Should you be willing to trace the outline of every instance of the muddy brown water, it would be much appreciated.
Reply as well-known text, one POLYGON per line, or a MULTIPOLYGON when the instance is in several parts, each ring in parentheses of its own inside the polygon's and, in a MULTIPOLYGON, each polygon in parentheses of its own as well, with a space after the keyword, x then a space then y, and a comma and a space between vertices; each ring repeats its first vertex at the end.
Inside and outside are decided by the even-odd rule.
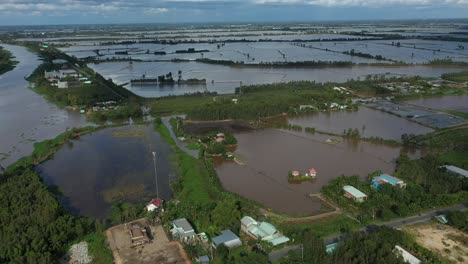
POLYGON ((303 127, 312 127, 318 130, 337 134, 341 134, 348 129, 358 129, 362 137, 380 137, 386 139, 400 140, 402 134, 406 133, 411 134, 425 134, 433 131, 433 129, 391 114, 369 108, 364 106, 360 106, 358 111, 341 111, 321 112, 313 114, 289 118, 289 124, 299 125, 303 127))
MULTIPOLYGON (((265 129, 253 132, 235 134, 239 144, 235 155, 246 165, 239 165, 233 162, 226 162, 215 165, 218 175, 225 189, 262 204, 266 207, 281 213, 297 215, 310 215, 320 213, 323 208, 319 201, 310 199, 307 195, 316 193, 331 180, 342 175, 361 175, 364 179, 369 173, 379 170, 389 173, 393 172, 395 168, 395 160, 402 149, 398 147, 394 147, 366 142, 346 141, 341 138, 322 135, 313 135, 301 132, 295 132, 272 129, 265 129), (289 184, 287 180, 288 170, 298 170, 304 172, 313 167, 318 171, 316 181, 297 184, 289 184), (337 139, 341 143, 333 144, 325 143, 327 139, 337 139)), ((411 156, 418 157, 420 152, 412 152, 411 156)))

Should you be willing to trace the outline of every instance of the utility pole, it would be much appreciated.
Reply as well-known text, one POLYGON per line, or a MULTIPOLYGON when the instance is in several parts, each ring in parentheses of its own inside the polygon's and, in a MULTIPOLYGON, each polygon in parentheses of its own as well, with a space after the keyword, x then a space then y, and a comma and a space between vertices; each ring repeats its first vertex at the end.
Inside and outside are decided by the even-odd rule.
POLYGON ((157 173, 156 162, 156 153, 154 150, 152 153, 153 157, 154 169, 155 176, 156 192, 156 198, 159 198, 158 183, 157 173))

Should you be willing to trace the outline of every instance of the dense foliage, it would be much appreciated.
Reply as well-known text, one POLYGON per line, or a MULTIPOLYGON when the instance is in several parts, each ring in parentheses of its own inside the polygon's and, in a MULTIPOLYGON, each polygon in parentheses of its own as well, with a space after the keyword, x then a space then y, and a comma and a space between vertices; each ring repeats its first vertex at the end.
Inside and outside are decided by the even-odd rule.
POLYGON ((399 245, 416 256, 424 263, 441 263, 439 259, 431 252, 421 247, 408 235, 401 231, 386 227, 382 227, 372 232, 368 233, 355 232, 346 237, 343 241, 340 242, 334 252, 330 254, 326 254, 322 240, 315 237, 312 233, 308 232, 304 235, 304 247, 303 258, 300 250, 291 253, 286 257, 282 259, 280 263, 284 264, 301 263, 348 263, 370 264, 377 263, 405 263, 401 257, 394 253, 395 246, 399 245))
MULTIPOLYGON (((377 219, 387 220, 392 218, 408 216, 424 209, 431 209, 438 206, 445 206, 468 200, 468 179, 451 174, 439 168, 441 164, 440 160, 435 156, 430 155, 420 159, 410 161, 406 155, 402 155, 398 160, 398 167, 396 176, 402 179, 407 183, 407 187, 403 189, 386 184, 382 185, 382 190, 376 190, 370 186, 370 181, 360 181, 357 176, 341 177, 333 180, 327 185, 322 188, 322 192, 326 195, 330 197, 342 207, 354 214, 360 221, 367 222, 377 219), (368 198, 364 203, 355 203, 343 196, 344 192, 342 189, 344 185, 351 185, 367 194, 368 198)), ((376 173, 369 176, 376 176, 376 173)))
POLYGON ((241 87, 239 96, 227 96, 217 97, 212 100, 198 106, 198 107, 187 110, 188 118, 198 120, 218 120, 233 119, 256 120, 260 118, 272 116, 284 113, 295 114, 306 112, 329 109, 331 103, 345 104, 351 108, 352 102, 343 94, 332 89, 333 84, 322 84, 304 81, 300 82, 280 83, 267 85, 257 85, 241 87), (300 108, 301 105, 306 105, 307 107, 300 108))
POLYGON ((460 212, 462 211, 452 211, 447 213, 448 223, 448 224, 457 228, 465 232, 466 233, 468 233, 468 211, 460 212))
POLYGON ((32 168, 28 168, 13 174, 4 175, 0 184, 0 262, 29 263, 51 263, 65 251, 68 243, 73 240, 87 233, 91 227, 91 223, 87 220, 73 217, 65 213, 61 207, 57 199, 46 187, 42 182, 40 176, 32 168))
POLYGON ((13 69, 15 66, 17 62, 13 60, 12 53, 4 49, 0 45, 0 75, 13 69))

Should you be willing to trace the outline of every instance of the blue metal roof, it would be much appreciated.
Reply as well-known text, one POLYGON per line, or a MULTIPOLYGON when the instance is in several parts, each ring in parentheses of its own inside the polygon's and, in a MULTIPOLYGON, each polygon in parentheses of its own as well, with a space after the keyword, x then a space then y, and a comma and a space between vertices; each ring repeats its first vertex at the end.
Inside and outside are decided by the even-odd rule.
POLYGON ((235 240, 239 240, 239 237, 232 232, 232 231, 228 229, 229 230, 223 230, 221 235, 216 237, 212 238, 212 242, 217 246, 224 243, 235 240))

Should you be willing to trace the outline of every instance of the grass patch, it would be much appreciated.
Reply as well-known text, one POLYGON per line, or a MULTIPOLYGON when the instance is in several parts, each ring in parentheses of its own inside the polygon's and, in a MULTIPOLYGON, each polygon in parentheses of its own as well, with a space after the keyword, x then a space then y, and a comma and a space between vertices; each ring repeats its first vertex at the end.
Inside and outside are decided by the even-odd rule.
POLYGON ((324 238, 329 236, 351 231, 356 230, 363 227, 360 223, 342 214, 337 216, 328 218, 318 221, 307 223, 308 222, 300 223, 293 223, 283 222, 278 225, 283 232, 283 233, 291 238, 300 239, 303 232, 308 231, 312 232, 316 236, 324 238))
POLYGON ((468 170, 468 152, 448 152, 450 153, 446 153, 438 155, 439 159, 444 163, 445 163, 457 166, 468 170))
POLYGON ((88 250, 89 254, 92 258, 92 263, 96 263, 100 264, 107 263, 111 264, 114 263, 114 259, 112 253, 107 244, 105 236, 101 233, 94 232, 85 236, 83 240, 88 243, 88 250))

